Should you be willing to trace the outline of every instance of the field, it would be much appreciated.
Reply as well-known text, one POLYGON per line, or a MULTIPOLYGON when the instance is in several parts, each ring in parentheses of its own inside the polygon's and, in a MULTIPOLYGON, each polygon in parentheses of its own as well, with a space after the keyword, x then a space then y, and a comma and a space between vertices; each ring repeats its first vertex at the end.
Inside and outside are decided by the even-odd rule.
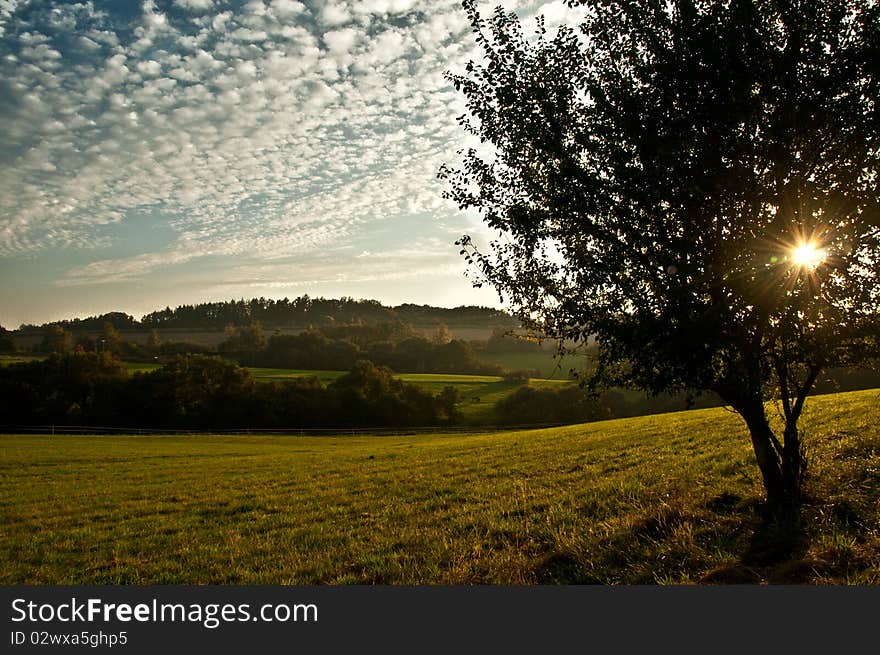
POLYGON ((571 368, 580 371, 586 369, 588 363, 586 357, 569 354, 561 358, 555 357, 555 350, 546 348, 540 351, 520 353, 487 353, 479 351, 476 354, 477 359, 486 364, 496 364, 509 371, 524 371, 533 370, 538 372, 542 378, 564 380, 569 378, 571 368))
POLYGON ((147 437, 0 436, 0 584, 63 584, 234 583, 238 584, 385 583, 399 584, 666 583, 733 582, 880 584, 880 392, 873 390, 811 398, 804 419, 811 458, 808 498, 800 520, 784 524, 763 515, 759 501, 761 488, 742 420, 720 408, 533 431, 414 436, 298 437, 163 436, 147 437))

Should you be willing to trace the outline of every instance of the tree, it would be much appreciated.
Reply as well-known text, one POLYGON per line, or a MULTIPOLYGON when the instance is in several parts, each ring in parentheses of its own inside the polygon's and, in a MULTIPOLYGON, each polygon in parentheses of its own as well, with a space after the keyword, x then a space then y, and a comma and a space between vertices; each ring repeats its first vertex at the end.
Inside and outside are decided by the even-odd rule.
POLYGON ((101 336, 99 339, 101 353, 108 352, 117 355, 121 352, 123 340, 119 332, 111 321, 106 321, 103 325, 101 336))
POLYGON ((6 329, 0 326, 0 352, 15 352, 16 348, 15 343, 10 334, 6 329))
POLYGON ((53 324, 48 327, 42 341, 40 348, 43 351, 53 353, 68 353, 72 350, 73 344, 73 335, 59 325, 53 324))
POLYGON ((230 326, 226 327, 227 339, 218 345, 218 352, 225 353, 241 356, 249 356, 253 357, 255 353, 264 349, 267 342, 263 334, 261 322, 255 321, 247 325, 234 327, 230 326))
POLYGON ((433 334, 433 340, 435 344, 444 345, 449 343, 453 340, 453 336, 446 323, 442 323, 437 326, 434 336, 433 334))
POLYGON ((219 358, 199 355, 187 356, 177 355, 161 369, 138 378, 137 382, 141 387, 138 393, 134 394, 138 408, 147 405, 148 419, 166 424, 208 427, 215 427, 236 423, 239 404, 247 401, 256 386, 249 371, 219 358))
POLYGON ((714 390, 745 419, 770 505, 798 503, 806 463, 798 423, 807 396, 824 368, 859 364, 876 351, 880 294, 880 218, 877 189, 880 154, 880 7, 869 0, 632 0, 568 3, 589 5, 581 26, 548 34, 541 19, 534 38, 526 38, 518 18, 499 9, 487 20, 466 0, 464 5, 483 58, 448 78, 466 97, 468 112, 459 122, 485 146, 460 153, 461 167, 442 166, 439 176, 447 181, 447 195, 463 209, 476 209, 499 237, 484 247, 465 235, 459 243, 478 284, 491 283, 524 323, 556 339, 595 340, 599 347, 590 385, 628 384, 652 393, 714 390), (785 423, 780 435, 771 430, 764 402, 777 397, 785 423))
POLYGON ((162 345, 162 341, 157 329, 151 329, 146 342, 146 348, 150 353, 155 355, 159 353, 162 345))

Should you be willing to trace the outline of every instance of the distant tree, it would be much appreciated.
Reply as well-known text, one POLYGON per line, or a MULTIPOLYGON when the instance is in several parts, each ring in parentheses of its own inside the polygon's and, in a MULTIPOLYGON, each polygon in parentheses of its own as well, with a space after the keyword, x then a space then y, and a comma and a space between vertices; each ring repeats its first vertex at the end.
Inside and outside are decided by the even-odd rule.
POLYGON ((880 211, 877 182, 880 171, 880 5, 872 0, 708 0, 568 2, 589 7, 578 29, 563 27, 551 38, 540 21, 534 38, 525 37, 517 16, 498 10, 486 20, 470 0, 463 3, 484 59, 449 79, 465 95, 469 112, 460 123, 486 146, 464 152, 461 168, 441 167, 451 197, 462 209, 477 210, 500 237, 485 249, 464 236, 461 251, 478 275, 476 282, 494 285, 524 323, 551 337, 582 342, 595 336, 600 352, 591 383, 634 386, 651 392, 713 390, 744 418, 771 505, 797 504, 806 463, 798 423, 807 396, 823 368, 856 364, 876 352, 880 301, 880 211), (785 420, 781 435, 771 429, 763 402, 778 396, 785 420))
POLYGON ((41 344, 40 349, 45 352, 62 354, 71 352, 73 345, 73 335, 58 324, 48 326, 41 344))
POLYGON ((453 336, 449 328, 446 324, 439 324, 434 334, 433 339, 435 343, 442 345, 446 344, 452 341, 453 336))
POLYGON ((111 321, 106 321, 103 326, 101 336, 99 339, 100 348, 100 352, 104 353, 121 354, 123 340, 119 332, 111 321))
POLYGON ((12 352, 16 351, 16 347, 10 333, 4 328, 0 325, 0 352, 12 352))
POLYGON ((512 393, 496 402, 493 408, 494 417, 501 423, 526 425, 530 424, 571 423, 594 421, 611 417, 609 411, 599 400, 587 396, 581 389, 574 385, 564 387, 560 389, 545 389, 522 385, 512 393))
POLYGON ((76 336, 74 344, 74 350, 78 352, 96 352, 96 343, 94 338, 85 333, 81 333, 76 336))
POLYGON ((526 370, 514 370, 512 371, 506 371, 503 376, 504 382, 519 384, 528 384, 531 377, 539 377, 534 375, 534 371, 526 370))
POLYGON ((146 347, 147 351, 155 355, 159 353, 162 345, 162 341, 158 332, 156 329, 152 329, 149 334, 146 343, 146 347))
POLYGON ((60 354, 56 351, 47 358, 0 367, 0 396, 5 402, 2 420, 11 423, 44 425, 98 419, 104 407, 115 405, 115 392, 129 377, 119 361, 107 355, 83 352, 60 354))
POLYGON ((207 354, 213 352, 212 348, 203 344, 189 342, 165 341, 160 345, 160 353, 165 356, 170 356, 190 354, 207 354))
POLYGON ((440 407, 441 417, 450 423, 456 423, 462 418, 462 413, 458 406, 462 399, 460 391, 455 386, 445 386, 437 397, 438 406, 440 407))
POLYGON ((261 322, 255 321, 247 325, 227 328, 227 339, 218 345, 218 352, 242 356, 252 355, 265 348, 267 341, 263 334, 261 322))
POLYGON ((160 369, 138 377, 134 397, 139 406, 146 404, 149 411, 144 420, 163 424, 202 427, 225 427, 236 420, 240 404, 247 401, 254 388, 255 383, 248 370, 217 357, 178 355, 160 369))
POLYGON ((386 367, 376 366, 371 362, 362 360, 355 363, 349 372, 335 380, 327 389, 332 393, 338 394, 340 411, 337 419, 349 424, 382 426, 405 425, 434 425, 441 421, 448 422, 458 417, 455 399, 446 392, 437 397, 415 385, 406 383, 393 377, 391 370, 386 367))
POLYGON ((541 345, 537 338, 525 335, 520 335, 511 330, 502 328, 495 328, 486 343, 486 352, 491 353, 532 353, 541 351, 541 345))
POLYGON ((94 321, 101 320, 104 324, 109 323, 116 329, 127 329, 139 327, 139 322, 134 319, 134 317, 123 312, 110 312, 95 318, 94 321))
POLYGON ((377 398, 383 395, 387 395, 393 389, 400 389, 402 383, 394 378, 391 370, 386 367, 378 366, 366 360, 360 360, 345 374, 336 379, 332 386, 336 388, 354 390, 364 398, 377 398))
POLYGON ((429 340, 420 336, 416 336, 404 340, 397 344, 395 351, 393 368, 398 371, 417 372, 428 372, 433 370, 432 366, 435 348, 429 340))

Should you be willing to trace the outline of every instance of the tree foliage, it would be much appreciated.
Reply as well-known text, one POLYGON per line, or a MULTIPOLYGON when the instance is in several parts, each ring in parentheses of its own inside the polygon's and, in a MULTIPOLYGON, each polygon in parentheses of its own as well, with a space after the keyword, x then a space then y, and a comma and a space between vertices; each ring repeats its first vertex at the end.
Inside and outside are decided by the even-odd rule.
POLYGON ((653 392, 714 390, 746 419, 770 501, 797 500, 805 462, 797 425, 805 399, 823 368, 862 363, 876 347, 880 285, 880 225, 877 186, 880 157, 880 7, 868 0, 634 0, 568 3, 588 6, 582 24, 549 35, 540 19, 535 35, 527 37, 517 16, 499 10, 485 19, 470 0, 463 2, 483 58, 449 79, 465 95, 468 110, 460 124, 485 145, 463 152, 460 168, 441 167, 449 195, 462 209, 477 210, 499 237, 485 249, 464 236, 461 250, 482 281, 493 285, 527 324, 561 340, 597 340, 599 355, 591 383, 626 384, 653 392), (779 396, 786 424, 782 436, 772 432, 762 403, 770 396, 779 396))
POLYGON ((274 382, 257 382, 247 370, 218 357, 178 356, 157 370, 129 375, 121 362, 109 353, 77 352, 0 367, 0 396, 6 401, 0 412, 0 426, 93 425, 148 429, 163 428, 190 429, 394 427, 447 425, 460 419, 458 393, 448 387, 437 395, 394 378, 388 369, 359 361, 348 372, 326 387, 317 378, 297 378, 274 382))
POLYGON ((59 325, 51 325, 46 330, 40 346, 40 351, 52 353, 67 353, 71 351, 73 347, 73 335, 59 325))

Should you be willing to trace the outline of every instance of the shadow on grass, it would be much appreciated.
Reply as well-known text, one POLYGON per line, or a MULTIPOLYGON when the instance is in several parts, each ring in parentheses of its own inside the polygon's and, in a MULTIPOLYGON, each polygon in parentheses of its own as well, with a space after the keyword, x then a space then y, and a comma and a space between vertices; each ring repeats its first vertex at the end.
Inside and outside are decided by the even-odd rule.
POLYGON ((578 554, 569 552, 555 552, 544 558, 535 570, 537 584, 554 584, 558 585, 575 584, 604 584, 603 580, 590 574, 582 559, 578 554))
POLYGON ((825 563, 804 559, 809 543, 802 509, 774 510, 762 503, 754 503, 753 508, 753 529, 746 549, 739 564, 710 570, 699 579, 700 584, 807 584, 827 572, 825 563))
POLYGON ((650 511, 601 543, 586 544, 583 551, 566 551, 547 553, 534 570, 538 582, 544 584, 648 584, 690 579, 702 584, 795 584, 809 582, 826 573, 827 563, 804 559, 809 545, 805 522, 799 511, 785 513, 773 512, 757 501, 744 501, 734 494, 723 494, 707 503, 706 507, 715 517, 714 525, 724 522, 727 526, 726 550, 737 559, 737 563, 706 570, 712 564, 708 540, 713 531, 707 530, 704 537, 700 526, 706 526, 706 515, 683 507, 664 505, 650 511))
POLYGON ((742 563, 747 566, 764 568, 775 567, 803 556, 808 546, 804 520, 800 509, 790 509, 782 511, 775 511, 762 504, 755 508, 757 518, 748 548, 742 557, 742 563))

